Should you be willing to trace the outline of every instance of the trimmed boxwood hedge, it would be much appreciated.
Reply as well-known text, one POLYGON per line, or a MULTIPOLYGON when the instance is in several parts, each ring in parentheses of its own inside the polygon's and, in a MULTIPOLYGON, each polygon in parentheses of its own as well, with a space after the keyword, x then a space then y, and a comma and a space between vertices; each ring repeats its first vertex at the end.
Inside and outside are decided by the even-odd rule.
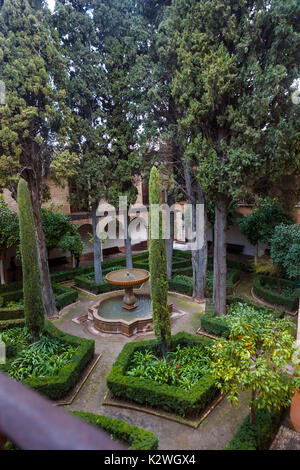
MULTIPOLYGON (((201 318, 201 327, 206 331, 213 334, 227 338, 230 334, 230 330, 228 325, 224 316, 216 316, 215 309, 211 299, 206 299, 205 314, 201 318)), ((267 309, 263 306, 254 301, 249 300, 248 298, 241 295, 237 296, 232 295, 227 297, 227 305, 238 302, 246 303, 251 306, 262 311, 267 309)), ((271 309, 272 313, 275 318, 281 318, 284 316, 284 312, 276 309, 271 309)))
MULTIPOLYGON (((267 302, 276 305, 282 306, 291 311, 295 311, 298 307, 299 303, 300 292, 300 288, 296 288, 294 291, 294 295, 290 297, 286 297, 275 290, 274 291, 265 287, 266 284, 273 286, 277 289, 277 279, 266 275, 257 275, 253 280, 253 290, 256 295, 267 302)), ((283 288, 289 288, 293 289, 295 284, 291 281, 280 279, 280 283, 283 288)))
MULTIPOLYGON (((172 291, 178 292, 185 295, 189 296, 193 296, 193 286, 192 281, 187 283, 183 280, 178 280, 174 279, 169 280, 169 290, 172 291)), ((227 295, 231 294, 233 290, 235 284, 240 278, 240 271, 236 270, 228 270, 226 283, 227 287, 227 295)), ((187 275, 182 268, 180 270, 180 274, 187 275)))
POLYGON ((25 325, 25 318, 21 318, 23 319, 18 319, 6 320, 0 321, 0 332, 9 329, 19 327, 24 327, 25 325))
POLYGON ((282 415, 285 409, 269 411, 261 409, 257 409, 255 412, 255 421, 254 425, 250 425, 250 413, 245 419, 237 431, 224 450, 268 450, 269 447, 278 430, 282 415))
POLYGON ((4 320, 7 320, 20 319, 24 318, 24 309, 22 308, 7 308, 3 307, 5 308, 0 308, 0 322, 4 320))
POLYGON ((230 329, 228 325, 223 316, 216 316, 215 309, 211 299, 207 299, 206 301, 205 314, 201 318, 201 326, 204 330, 208 332, 218 336, 222 336, 226 338, 230 335, 230 329))
POLYGON ((122 420, 119 420, 108 417, 87 412, 76 411, 72 411, 71 414, 96 427, 106 431, 114 438, 124 441, 130 445, 129 449, 136 450, 156 450, 158 447, 158 438, 154 433, 130 424, 122 420))
MULTIPOLYGON (((23 299, 23 290, 19 290, 17 291, 10 291, 6 293, 1 293, 0 298, 0 322, 7 320, 21 319, 24 318, 24 308, 20 307, 14 307, 8 308, 6 307, 7 303, 13 301, 17 302, 23 299)), ((78 292, 74 289, 56 284, 53 284, 53 288, 57 307, 59 311, 64 307, 74 302, 78 299, 78 292)))
MULTIPOLYGON (((158 353, 160 350, 158 340, 149 340, 130 343, 126 344, 115 362, 107 379, 107 384, 109 389, 113 396, 133 401, 144 405, 162 409, 183 416, 199 415, 205 408, 218 394, 218 390, 211 375, 203 376, 198 383, 189 390, 180 389, 179 387, 168 385, 163 385, 148 379, 127 376, 126 372, 130 364, 134 352, 139 351, 151 350, 158 353)), ((212 342, 209 339, 189 334, 185 332, 181 332, 171 337, 171 342, 170 349, 175 350, 177 345, 185 346, 208 345, 212 342)))
POLYGON ((75 278, 75 282, 76 286, 82 289, 93 293, 97 295, 104 293, 113 291, 118 290, 123 290, 122 286, 118 286, 112 285, 108 283, 102 283, 101 285, 97 284, 94 280, 90 279, 86 276, 79 276, 75 278))
POLYGON ((44 330, 53 337, 78 348, 71 361, 61 369, 58 375, 53 377, 40 377, 27 379, 23 381, 24 384, 51 399, 60 399, 67 395, 70 390, 76 385, 80 375, 89 362, 92 360, 95 350, 95 344, 94 340, 89 340, 82 338, 76 337, 59 330, 46 318, 44 330))

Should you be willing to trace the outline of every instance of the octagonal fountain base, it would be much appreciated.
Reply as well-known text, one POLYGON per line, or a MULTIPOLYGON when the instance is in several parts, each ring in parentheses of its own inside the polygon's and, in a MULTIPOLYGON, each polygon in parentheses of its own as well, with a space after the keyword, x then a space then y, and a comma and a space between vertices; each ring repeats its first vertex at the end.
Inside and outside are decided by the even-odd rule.
MULTIPOLYGON (((95 329, 102 333, 113 334, 121 334, 130 337, 137 334, 151 332, 153 329, 153 320, 151 310, 151 303, 149 295, 135 293, 136 297, 136 302, 137 308, 133 310, 128 311, 122 308, 123 300, 123 295, 119 292, 113 292, 111 296, 100 300, 96 304, 89 308, 89 318, 93 321, 93 325, 95 329), (111 302, 115 302, 116 308, 110 308, 111 302)), ((172 313, 173 307, 170 303, 169 308, 170 315, 172 313)))

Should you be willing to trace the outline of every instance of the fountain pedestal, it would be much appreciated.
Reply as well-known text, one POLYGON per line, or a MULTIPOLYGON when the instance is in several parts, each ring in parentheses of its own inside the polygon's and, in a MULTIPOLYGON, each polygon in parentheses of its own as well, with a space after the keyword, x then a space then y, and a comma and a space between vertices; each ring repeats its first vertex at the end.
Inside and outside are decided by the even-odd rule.
POLYGON ((126 287, 125 290, 125 294, 123 300, 124 304, 122 307, 127 310, 132 310, 136 308, 137 306, 136 302, 136 298, 133 292, 133 287, 126 287))

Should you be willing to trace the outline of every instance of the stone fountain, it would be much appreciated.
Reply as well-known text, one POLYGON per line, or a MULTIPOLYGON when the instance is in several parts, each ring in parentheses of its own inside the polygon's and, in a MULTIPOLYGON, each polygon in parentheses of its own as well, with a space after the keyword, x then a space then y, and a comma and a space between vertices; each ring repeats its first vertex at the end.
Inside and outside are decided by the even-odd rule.
POLYGON ((113 271, 106 275, 107 282, 113 285, 120 286, 124 287, 125 293, 123 300, 123 308, 127 310, 134 310, 137 306, 136 301, 136 297, 133 291, 133 289, 138 287, 149 279, 150 275, 148 271, 141 269, 134 269, 136 268, 128 269, 120 269, 122 270, 113 271))

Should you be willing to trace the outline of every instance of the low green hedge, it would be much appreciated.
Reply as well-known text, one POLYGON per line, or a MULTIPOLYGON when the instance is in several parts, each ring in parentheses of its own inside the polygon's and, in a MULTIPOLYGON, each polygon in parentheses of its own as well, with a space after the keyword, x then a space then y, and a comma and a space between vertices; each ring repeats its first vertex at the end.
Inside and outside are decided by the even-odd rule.
POLYGON ((2 299, 2 307, 4 307, 6 306, 8 302, 18 302, 23 299, 23 288, 21 287, 22 288, 14 291, 10 290, 1 293, 0 295, 2 299))
POLYGON ((207 299, 206 301, 205 314, 201 318, 201 327, 206 331, 213 334, 218 336, 222 336, 226 338, 230 335, 230 329, 226 321, 223 316, 216 316, 215 309, 211 299, 207 299))
POLYGON ((75 282, 76 286, 82 289, 93 293, 96 295, 117 290, 122 290, 122 286, 115 286, 105 282, 101 284, 98 284, 93 280, 85 276, 79 276, 75 278, 75 282))
POLYGON ((155 434, 151 432, 130 424, 122 420, 119 420, 104 416, 86 412, 74 411, 71 414, 96 427, 106 431, 114 438, 124 441, 130 445, 130 449, 135 450, 156 450, 158 447, 158 438, 155 434))
POLYGON ((19 327, 24 327, 25 325, 25 318, 21 318, 23 319, 16 319, 6 320, 0 321, 0 332, 9 329, 19 327))
POLYGON ((269 447, 278 430, 284 409, 278 410, 274 410, 271 412, 261 409, 257 409, 255 413, 255 421, 254 425, 250 425, 250 413, 245 419, 237 431, 224 450, 268 450, 269 447))
MULTIPOLYGON (((189 390, 185 390, 174 386, 166 385, 162 385, 148 379, 127 376, 126 371, 130 365, 133 354, 137 351, 141 351, 150 350, 154 352, 159 352, 159 345, 157 340, 149 340, 130 343, 126 344, 115 362, 107 379, 107 384, 109 389, 113 396, 131 400, 144 405, 162 409, 183 416, 199 415, 214 398, 217 394, 218 390, 211 376, 203 376, 199 382, 189 390)), ((175 350, 177 345, 186 346, 194 346, 201 344, 209 345, 212 342, 206 338, 189 334, 185 332, 181 332, 171 337, 171 350, 175 350)))
POLYGON ((3 307, 5 308, 0 308, 0 322, 4 320, 9 320, 20 319, 24 318, 24 309, 22 308, 7 308, 3 307))
MULTIPOLYGON (((23 299, 23 290, 14 291, 2 292, 0 297, 1 301, 0 316, 0 321, 4 320, 8 320, 19 319, 24 317, 24 309, 21 307, 15 307, 7 308, 6 306, 8 302, 17 302, 23 299)), ((74 302, 78 299, 78 292, 74 289, 64 286, 56 284, 52 284, 57 307, 59 311, 64 307, 74 302)))
POLYGON ((61 369, 58 375, 53 377, 40 377, 28 379, 23 382, 26 385, 51 399, 60 399, 67 395, 70 390, 75 386, 83 370, 92 359, 94 355, 95 347, 95 341, 77 337, 76 337, 58 330, 47 318, 46 320, 44 330, 53 337, 73 346, 79 347, 76 353, 72 358, 72 361, 61 369))
POLYGON ((174 279, 170 279, 172 280, 169 280, 169 291, 172 291, 180 293, 191 297, 193 294, 193 285, 191 285, 183 281, 174 279))
POLYGON ((51 278, 52 282, 57 283, 73 280, 75 276, 79 276, 80 275, 92 272, 94 270, 94 266, 93 264, 80 268, 76 268, 61 272, 51 274, 51 278))
MULTIPOLYGON (((193 279, 185 273, 183 269, 180 269, 180 274, 188 277, 185 283, 185 279, 178 279, 172 278, 169 282, 169 290, 177 292, 189 296, 193 296, 193 279)), ((228 270, 227 274, 226 289, 228 295, 232 294, 235 283, 240 279, 240 271, 236 270, 228 270)), ((207 291, 206 293, 209 297, 212 293, 212 287, 213 286, 209 287, 209 282, 207 282, 207 291)))
POLYGON ((54 293, 57 309, 60 310, 66 306, 77 301, 78 297, 78 291, 74 289, 64 286, 56 284, 54 286, 53 284, 54 293))
POLYGON ((291 297, 287 297, 274 290, 269 289, 265 287, 267 283, 268 284, 275 287, 277 290, 277 280, 276 278, 264 275, 257 275, 253 280, 253 290, 256 295, 267 302, 276 305, 282 306, 291 311, 295 311, 299 306, 300 288, 294 288, 293 282, 288 280, 280 279, 280 283, 283 289, 288 288, 294 289, 294 293, 291 297))

